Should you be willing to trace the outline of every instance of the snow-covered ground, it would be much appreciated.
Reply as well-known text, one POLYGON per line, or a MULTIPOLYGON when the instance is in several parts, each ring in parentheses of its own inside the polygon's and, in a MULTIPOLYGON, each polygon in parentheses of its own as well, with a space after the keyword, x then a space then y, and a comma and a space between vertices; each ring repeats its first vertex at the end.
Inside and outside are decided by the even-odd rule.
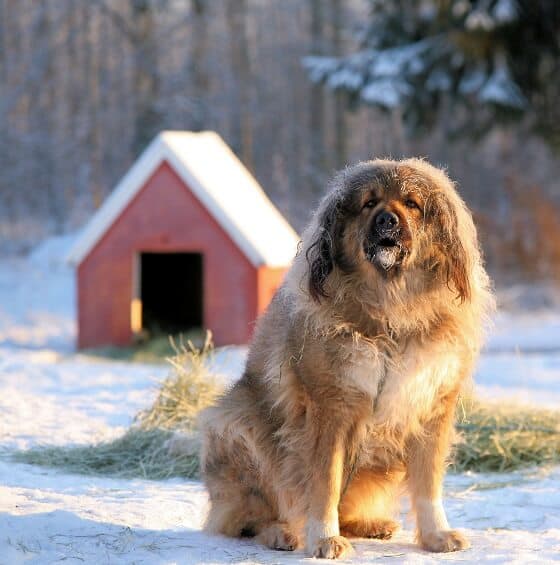
MULTIPOLYGON (((158 482, 75 476, 28 465, 16 464, 8 459, 11 450, 39 443, 86 443, 119 435, 137 411, 150 403, 159 381, 168 371, 164 366, 107 361, 74 353, 74 293, 72 273, 61 261, 71 238, 49 240, 27 259, 2 259, 0 268, 0 564, 69 562, 74 563, 291 563, 306 560, 302 552, 280 553, 263 549, 248 540, 228 540, 201 533, 207 498, 200 482, 176 480, 158 482)), ((451 524, 465 530, 473 545, 469 551, 438 556, 421 551, 413 543, 413 524, 405 512, 402 531, 389 542, 358 540, 352 563, 434 563, 438 562, 545 563, 560 561, 560 468, 504 474, 475 474, 449 475, 446 482, 446 504, 451 524)), ((551 407, 560 407, 560 312, 500 312, 487 350, 480 361, 476 377, 478 395, 495 399, 510 398, 551 407)), ((223 371, 239 372, 245 351, 237 349, 225 353, 217 362, 223 371)))

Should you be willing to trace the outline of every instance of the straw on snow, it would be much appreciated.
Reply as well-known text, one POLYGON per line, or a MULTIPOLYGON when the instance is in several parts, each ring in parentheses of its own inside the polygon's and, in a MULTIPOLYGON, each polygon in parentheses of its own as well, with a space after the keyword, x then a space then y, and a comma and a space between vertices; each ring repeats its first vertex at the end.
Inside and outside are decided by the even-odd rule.
POLYGON ((471 470, 485 472, 504 472, 535 465, 560 463, 560 412, 511 404, 507 405, 471 400, 464 403, 463 411, 459 410, 459 417, 456 426, 462 440, 456 445, 452 466, 455 471, 471 470))
POLYGON ((173 340, 172 345, 177 355, 167 359, 172 367, 171 374, 162 383, 154 404, 148 409, 140 412, 135 419, 135 423, 143 429, 179 430, 187 433, 195 431, 197 414, 204 408, 212 404, 223 391, 223 386, 208 368, 214 351, 210 332, 208 332, 201 348, 196 348, 191 341, 177 345, 173 340))
MULTIPOLYGON (((71 472, 160 479, 176 476, 193 478, 198 476, 198 438, 196 428, 196 416, 201 409, 212 404, 223 391, 223 387, 208 368, 213 351, 210 333, 202 348, 197 350, 192 343, 173 345, 177 355, 169 359, 173 371, 162 383, 155 401, 150 408, 139 413, 130 429, 119 439, 90 446, 76 447, 38 447, 15 454, 16 460, 46 466, 59 467, 71 472)), ((457 471, 509 471, 527 466, 560 463, 560 412, 493 404, 471 400, 461 403, 457 425, 460 440, 455 449, 450 467, 457 471)))
POLYGON ((58 447, 40 446, 13 454, 17 461, 51 467, 58 467, 70 472, 92 475, 110 475, 120 477, 141 477, 149 479, 163 479, 175 476, 191 478, 197 477, 199 468, 196 429, 196 416, 201 409, 213 403, 223 390, 223 386, 207 368, 213 352, 211 337, 209 332, 201 349, 197 349, 191 342, 177 344, 172 343, 176 355, 168 360, 172 368, 170 375, 162 382, 156 398, 151 407, 139 413, 130 429, 122 436, 114 440, 87 446, 58 447), (191 440, 191 449, 177 449, 177 432, 183 447, 191 440))

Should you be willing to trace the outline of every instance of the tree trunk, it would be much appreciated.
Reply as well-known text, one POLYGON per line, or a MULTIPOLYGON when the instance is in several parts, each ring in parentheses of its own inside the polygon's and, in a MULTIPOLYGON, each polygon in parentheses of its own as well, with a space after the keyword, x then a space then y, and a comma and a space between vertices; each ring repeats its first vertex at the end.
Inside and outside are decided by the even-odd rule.
POLYGON ((57 189, 54 167, 55 154, 54 131, 52 120, 55 105, 54 68, 54 38, 50 10, 47 2, 42 2, 36 13, 36 24, 34 38, 41 47, 41 56, 36 63, 39 67, 38 76, 41 80, 34 85, 35 99, 31 104, 34 126, 30 133, 32 141, 32 149, 38 175, 35 182, 40 179, 40 187, 45 199, 42 213, 52 220, 55 233, 61 233, 64 227, 65 213, 64 207, 57 189))
POLYGON ((158 62, 157 44, 155 34, 155 14, 150 0, 131 0, 132 16, 132 21, 134 25, 133 41, 134 53, 134 83, 133 87, 135 99, 135 133, 133 145, 134 154, 138 155, 157 133, 161 122, 157 106, 159 89, 158 62))
POLYGON ((231 61, 236 83, 236 93, 234 102, 238 109, 233 115, 233 144, 246 167, 253 171, 254 167, 253 156, 253 129, 251 107, 251 89, 253 81, 249 51, 247 0, 227 0, 226 7, 230 40, 231 61))
MULTIPOLYGON (((342 90, 337 90, 334 94, 334 121, 335 135, 334 158, 334 165, 337 169, 342 167, 347 164, 348 157, 347 152, 347 128, 346 113, 348 104, 346 91, 342 90)), ((343 23, 343 4, 342 0, 331 0, 331 29, 332 35, 331 39, 335 56, 343 55, 341 30, 343 23)))
POLYGON ((207 116, 208 110, 206 100, 209 87, 209 81, 207 61, 208 45, 208 9, 206 0, 191 0, 191 8, 193 16, 192 27, 192 44, 190 56, 190 74, 192 78, 192 89, 194 96, 194 110, 192 118, 191 126, 194 131, 201 131, 207 127, 207 116))
MULTIPOLYGON (((310 143, 311 147, 310 156, 310 183, 314 195, 322 194, 324 188, 324 183, 328 168, 326 156, 324 115, 325 111, 325 94, 324 87, 319 84, 312 84, 310 96, 310 143)), ((324 19, 323 8, 324 4, 322 0, 310 0, 311 18, 311 51, 313 55, 321 55, 325 54, 324 19)))

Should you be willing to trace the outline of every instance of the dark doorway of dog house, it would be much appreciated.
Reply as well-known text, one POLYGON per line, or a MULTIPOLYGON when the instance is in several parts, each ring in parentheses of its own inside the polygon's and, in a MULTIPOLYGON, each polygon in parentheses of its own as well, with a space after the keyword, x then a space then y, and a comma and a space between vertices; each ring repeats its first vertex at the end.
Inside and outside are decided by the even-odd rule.
POLYGON ((174 334, 202 328, 203 324, 203 262, 202 255, 197 253, 181 253, 177 252, 161 253, 146 252, 140 254, 140 263, 139 292, 142 310, 141 317, 141 324, 142 330, 150 335, 164 334, 174 334))

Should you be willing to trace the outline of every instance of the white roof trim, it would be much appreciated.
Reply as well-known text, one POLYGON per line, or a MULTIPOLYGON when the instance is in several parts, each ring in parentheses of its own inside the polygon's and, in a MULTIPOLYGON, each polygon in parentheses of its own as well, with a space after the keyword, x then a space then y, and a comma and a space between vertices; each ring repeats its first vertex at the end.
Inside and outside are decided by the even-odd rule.
POLYGON ((100 240, 163 161, 167 161, 247 257, 254 266, 282 267, 290 264, 296 252, 299 237, 268 198, 261 187, 221 138, 215 132, 203 132, 199 133, 166 131, 159 134, 137 160, 89 222, 69 253, 68 260, 75 265, 80 264, 100 240))

